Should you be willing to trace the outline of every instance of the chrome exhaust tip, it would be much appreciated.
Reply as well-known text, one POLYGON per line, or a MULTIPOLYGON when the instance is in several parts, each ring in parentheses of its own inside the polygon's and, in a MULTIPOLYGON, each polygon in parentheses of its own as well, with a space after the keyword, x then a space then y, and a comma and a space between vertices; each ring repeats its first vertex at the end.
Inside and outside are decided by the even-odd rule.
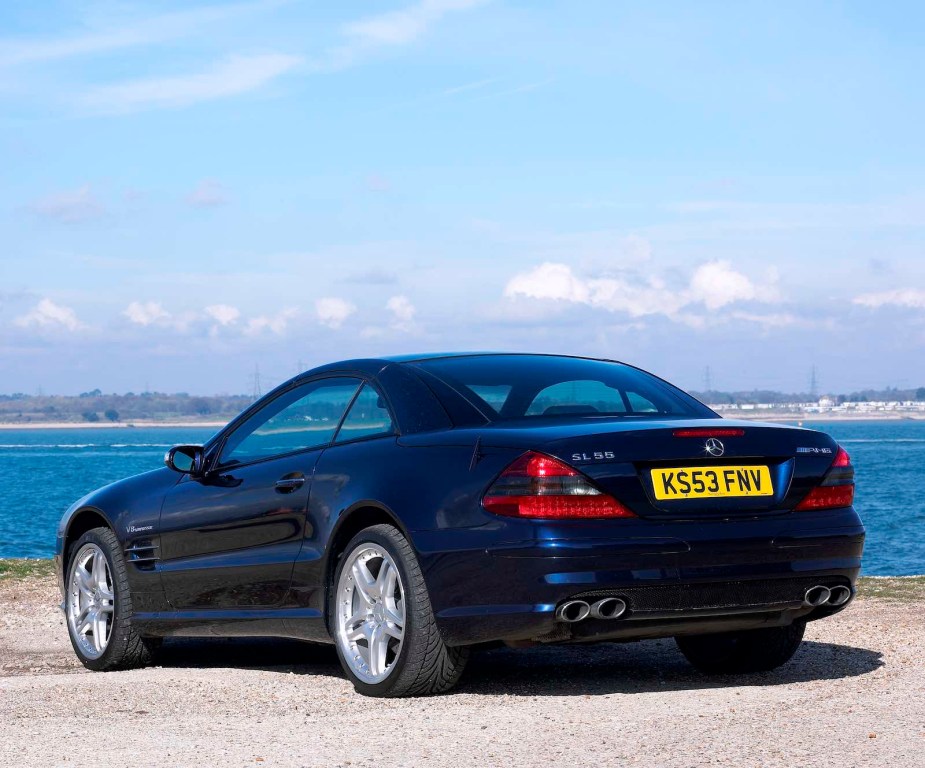
POLYGON ((851 599, 852 595, 851 589, 846 586, 840 585, 831 588, 828 603, 833 606, 841 606, 847 603, 851 599))
POLYGON ((817 585, 806 590, 804 597, 804 606, 817 607, 825 603, 829 600, 831 593, 830 589, 822 585, 817 585))
POLYGON ((582 620, 588 617, 591 611, 591 608, 588 603, 582 600, 569 600, 559 606, 555 615, 557 620, 568 623, 574 623, 582 620))
POLYGON ((616 619, 621 617, 625 612, 627 608, 626 603, 622 600, 615 597, 600 599, 590 606, 590 616, 597 619, 616 619))

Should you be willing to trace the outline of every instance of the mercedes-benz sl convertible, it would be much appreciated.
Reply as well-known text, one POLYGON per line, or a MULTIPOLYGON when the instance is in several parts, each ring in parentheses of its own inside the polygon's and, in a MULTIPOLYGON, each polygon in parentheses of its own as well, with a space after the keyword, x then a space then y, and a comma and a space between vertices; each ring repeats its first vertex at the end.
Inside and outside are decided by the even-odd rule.
POLYGON ((473 646, 616 642, 671 636, 692 665, 709 674, 768 671, 791 659, 809 622, 836 614, 853 599, 865 532, 853 507, 854 471, 847 453, 825 434, 810 430, 726 419, 667 382, 624 363, 560 356, 516 354, 460 354, 346 361, 310 370, 267 394, 202 446, 180 445, 167 452, 165 467, 106 486, 71 505, 59 525, 56 558, 70 638, 78 658, 92 670, 109 670, 148 664, 162 638, 174 636, 268 636, 334 643, 344 670, 359 692, 382 697, 446 692, 458 681, 473 646))

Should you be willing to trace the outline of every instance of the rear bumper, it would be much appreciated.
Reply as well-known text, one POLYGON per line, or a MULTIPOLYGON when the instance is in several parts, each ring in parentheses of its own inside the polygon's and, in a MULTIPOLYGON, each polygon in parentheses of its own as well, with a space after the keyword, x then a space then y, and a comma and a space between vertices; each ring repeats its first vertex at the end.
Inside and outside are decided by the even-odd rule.
POLYGON ((853 587, 860 569, 865 529, 852 507, 838 510, 729 521, 655 522, 645 520, 542 524, 521 521, 490 530, 414 532, 413 537, 418 549, 438 622, 446 642, 455 645, 497 641, 577 642, 610 639, 622 640, 784 625, 798 619, 813 620, 842 609, 804 607, 803 596, 809 586, 843 584, 853 587), (588 619, 573 625, 556 621, 555 608, 567 599, 612 596, 624 598, 629 610, 618 620, 588 619))

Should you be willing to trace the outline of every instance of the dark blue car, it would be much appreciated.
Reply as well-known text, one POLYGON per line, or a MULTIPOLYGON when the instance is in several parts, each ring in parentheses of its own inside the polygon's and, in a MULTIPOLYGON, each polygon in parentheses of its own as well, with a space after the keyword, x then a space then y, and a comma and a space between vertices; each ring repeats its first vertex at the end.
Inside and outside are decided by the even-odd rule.
POLYGON ((334 643, 345 671, 360 692, 385 697, 445 692, 458 681, 472 647, 615 641, 674 636, 683 655, 706 673, 745 673, 774 669, 794 655, 808 622, 842 611, 854 595, 865 531, 853 507, 854 472, 847 454, 827 434, 784 426, 726 420, 681 390, 641 370, 615 362, 552 355, 462 354, 346 361, 311 370, 274 389, 202 446, 175 446, 166 456, 167 466, 102 488, 73 504, 60 522, 56 557, 71 641, 83 664, 98 671, 146 664, 165 636, 270 636, 334 643))

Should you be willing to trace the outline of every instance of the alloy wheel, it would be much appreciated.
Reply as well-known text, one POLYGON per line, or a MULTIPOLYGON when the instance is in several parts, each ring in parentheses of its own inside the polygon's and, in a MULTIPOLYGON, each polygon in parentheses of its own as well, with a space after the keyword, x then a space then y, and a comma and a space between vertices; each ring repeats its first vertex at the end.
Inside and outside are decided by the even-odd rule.
POLYGON ((115 605, 112 577, 106 556, 100 547, 89 542, 81 548, 73 559, 68 583, 67 616, 72 635, 82 654, 91 659, 99 658, 106 650, 111 636, 115 605))
POLYGON ((393 559, 385 549, 377 544, 363 543, 348 555, 340 572, 336 598, 336 637, 343 656, 353 673, 364 682, 375 684, 384 681, 394 669, 402 648, 406 618, 404 588, 400 574, 393 559))

